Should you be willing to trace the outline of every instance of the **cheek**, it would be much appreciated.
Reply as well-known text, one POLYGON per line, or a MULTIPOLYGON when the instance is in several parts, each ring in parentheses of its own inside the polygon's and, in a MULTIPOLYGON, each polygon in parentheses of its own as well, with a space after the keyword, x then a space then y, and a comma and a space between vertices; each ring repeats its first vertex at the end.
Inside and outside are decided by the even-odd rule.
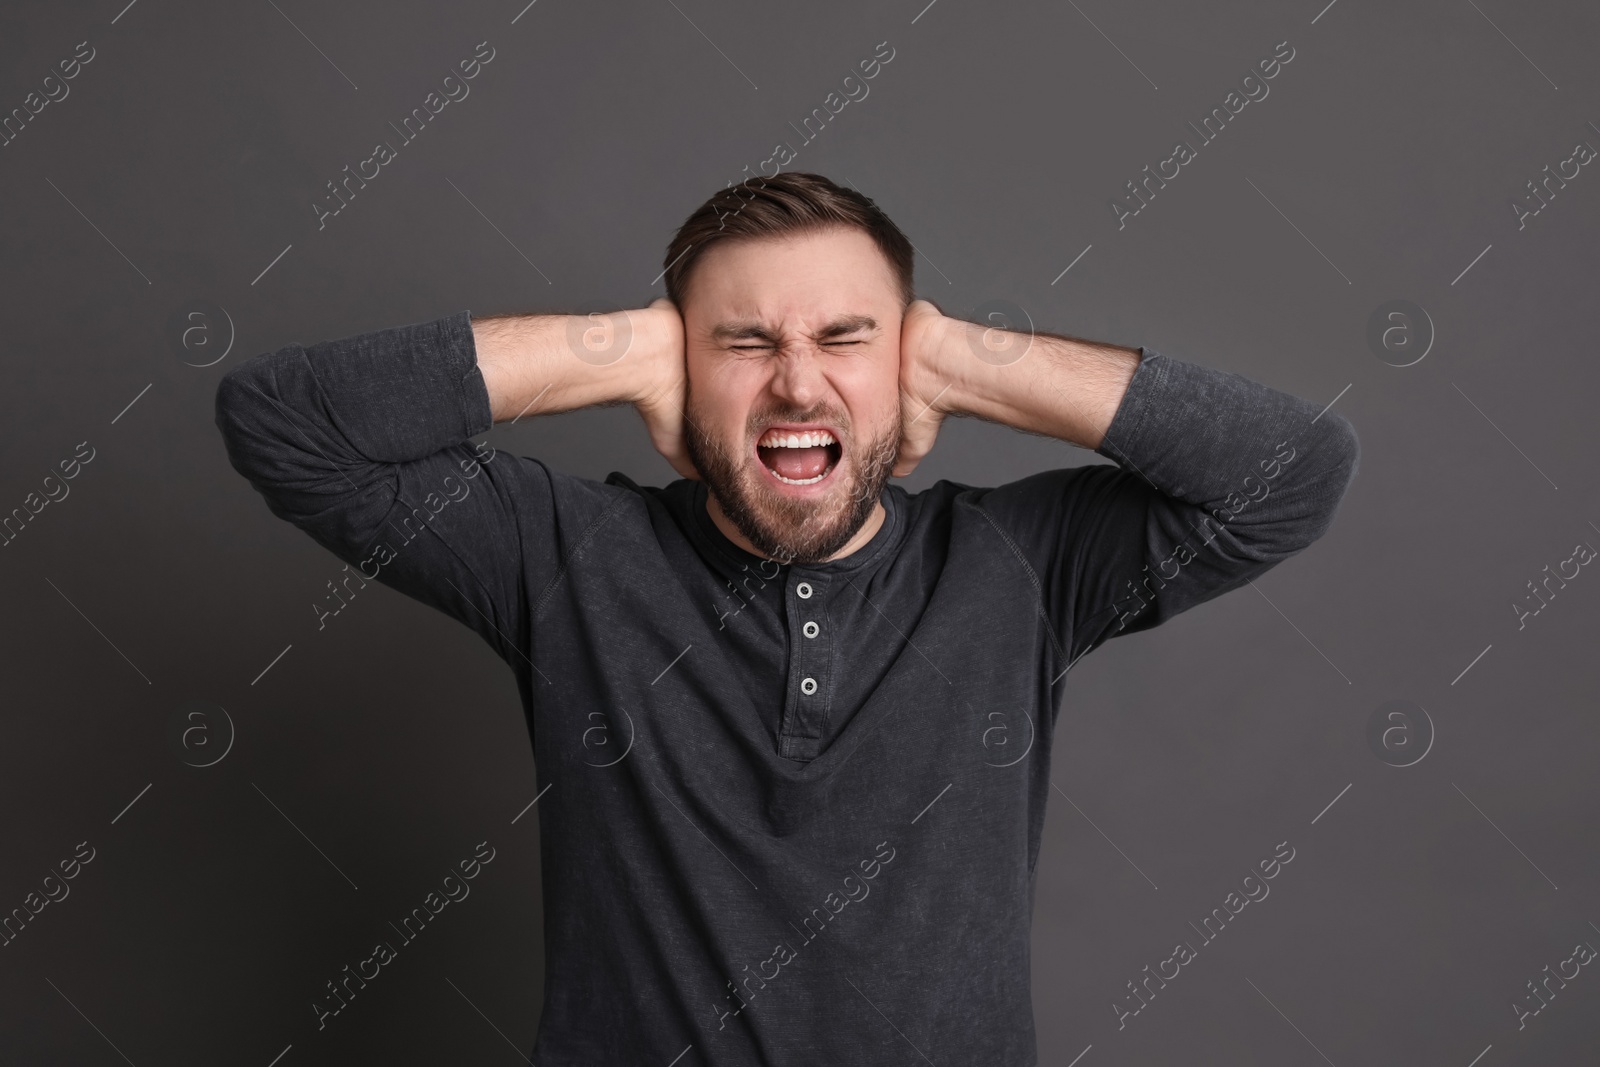
POLYGON ((848 409, 857 426, 878 425, 892 418, 900 403, 901 383, 898 352, 886 354, 878 352, 870 362, 864 361, 854 366, 836 368, 829 377, 830 385, 848 409))
POLYGON ((759 391, 758 383, 739 381, 737 375, 698 376, 689 392, 687 412, 703 435, 734 446, 743 446, 754 397, 759 391))
POLYGON ((881 437, 895 429, 902 419, 901 394, 897 376, 862 384, 846 396, 857 438, 863 442, 881 437))

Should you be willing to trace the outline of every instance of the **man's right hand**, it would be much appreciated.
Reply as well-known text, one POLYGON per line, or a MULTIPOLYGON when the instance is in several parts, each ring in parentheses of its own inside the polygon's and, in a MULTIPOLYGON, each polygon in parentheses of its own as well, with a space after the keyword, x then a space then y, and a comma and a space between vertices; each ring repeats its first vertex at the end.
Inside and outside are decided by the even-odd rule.
POLYGON ((641 324, 634 332, 634 344, 642 344, 640 369, 643 379, 635 406, 644 421, 653 445, 681 476, 696 480, 702 479, 689 456, 685 442, 687 389, 687 378, 683 322, 678 309, 667 297, 654 300, 646 309, 628 312, 641 324))

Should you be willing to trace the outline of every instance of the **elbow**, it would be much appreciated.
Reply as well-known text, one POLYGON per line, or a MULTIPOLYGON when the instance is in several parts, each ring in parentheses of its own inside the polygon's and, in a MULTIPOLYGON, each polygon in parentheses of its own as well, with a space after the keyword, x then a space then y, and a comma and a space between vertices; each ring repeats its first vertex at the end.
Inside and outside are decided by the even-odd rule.
POLYGON ((247 405, 245 395, 249 388, 238 373, 243 367, 237 366, 228 371, 219 382, 215 392, 213 410, 213 420, 226 442, 240 415, 247 405))
POLYGON ((1276 564, 1304 551, 1329 532, 1360 463, 1360 443, 1353 426, 1346 418, 1330 413, 1287 441, 1294 446, 1292 458, 1279 457, 1281 463, 1272 490, 1234 510, 1213 511, 1211 522, 1224 546, 1223 551, 1234 559, 1247 564, 1276 564))
POLYGON ((214 396, 213 419, 221 437, 230 463, 236 471, 256 485, 267 472, 268 460, 282 452, 281 414, 275 408, 272 369, 268 353, 253 357, 235 366, 220 379, 214 396))
POLYGON ((1314 474, 1306 480, 1305 489, 1309 498, 1297 551, 1303 550, 1324 536, 1330 529, 1359 468, 1361 449, 1358 435, 1349 420, 1338 414, 1331 413, 1323 420, 1326 424, 1312 449, 1314 474))
POLYGON ((262 376, 268 372, 264 355, 257 355, 231 368, 219 381, 214 397, 214 422, 230 449, 250 433, 250 428, 259 425, 260 420, 254 416, 266 405, 270 404, 269 396, 262 386, 262 376))
POLYGON ((1361 451, 1359 438, 1352 423, 1342 415, 1333 414, 1330 425, 1327 448, 1331 459, 1330 483, 1337 487, 1331 506, 1335 510, 1350 486, 1359 468, 1361 451))

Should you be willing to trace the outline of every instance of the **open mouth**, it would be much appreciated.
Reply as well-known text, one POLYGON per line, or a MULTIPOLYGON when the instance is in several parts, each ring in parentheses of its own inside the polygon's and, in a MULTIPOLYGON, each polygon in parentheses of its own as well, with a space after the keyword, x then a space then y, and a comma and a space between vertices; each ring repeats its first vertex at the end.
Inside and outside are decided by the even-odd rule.
POLYGON ((832 433, 824 429, 806 430, 770 429, 757 442, 757 453, 762 463, 775 479, 788 485, 803 486, 819 483, 832 473, 842 455, 842 447, 832 433))

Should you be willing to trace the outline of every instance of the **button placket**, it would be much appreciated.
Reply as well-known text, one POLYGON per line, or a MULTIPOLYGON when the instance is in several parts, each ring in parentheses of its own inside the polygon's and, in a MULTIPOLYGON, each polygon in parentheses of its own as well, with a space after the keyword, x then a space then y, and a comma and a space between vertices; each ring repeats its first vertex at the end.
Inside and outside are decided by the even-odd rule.
POLYGON ((787 604, 791 633, 800 635, 790 642, 788 690, 780 740, 780 752, 788 758, 811 759, 819 755, 825 742, 829 694, 828 678, 831 667, 831 639, 818 620, 825 615, 824 602, 828 585, 827 578, 794 578, 787 604))

